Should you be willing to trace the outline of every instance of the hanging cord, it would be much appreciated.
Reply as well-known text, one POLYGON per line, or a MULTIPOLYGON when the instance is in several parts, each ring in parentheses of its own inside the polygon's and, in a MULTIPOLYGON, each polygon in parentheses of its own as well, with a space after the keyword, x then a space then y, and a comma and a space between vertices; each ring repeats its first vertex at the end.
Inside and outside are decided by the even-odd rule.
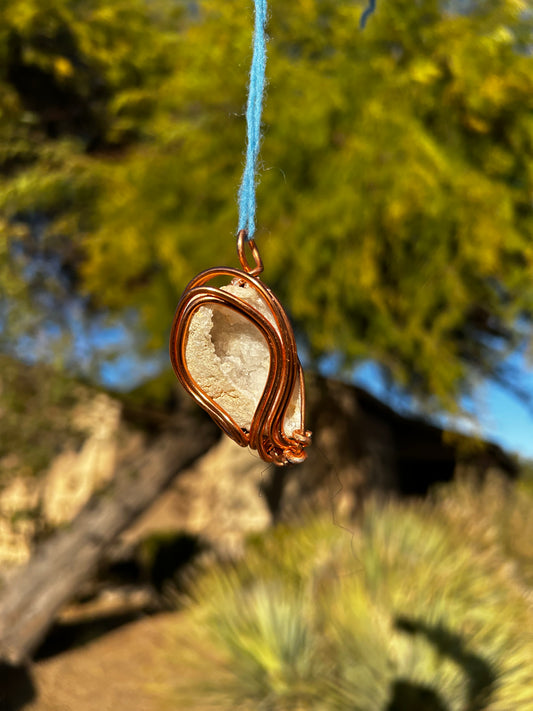
POLYGON ((364 11, 360 19, 360 29, 364 29, 369 18, 374 12, 376 8, 376 0, 369 0, 367 6, 364 11))
POLYGON ((261 118, 265 81, 266 55, 266 46, 265 29, 267 10, 267 0, 255 0, 255 24, 253 44, 253 55, 251 68, 247 109, 246 117, 247 121, 247 141, 246 162, 239 193, 239 231, 246 230, 246 239, 251 240, 255 232, 255 221, 256 201, 255 192, 257 159, 259 151, 261 135, 261 118))
MULTIPOLYGON (((252 240, 255 232, 256 193, 255 195, 257 160, 260 146, 261 134, 261 118, 264 92, 265 88, 266 46, 265 28, 267 15, 267 0, 254 0, 255 6, 255 20, 252 63, 250 73, 249 89, 246 115, 247 125, 247 140, 246 161, 243 176, 238 195, 239 203, 239 222, 238 232, 243 234, 246 240, 252 240)), ((369 0, 360 20, 360 26, 363 30, 367 21, 376 8, 376 0, 369 0)))

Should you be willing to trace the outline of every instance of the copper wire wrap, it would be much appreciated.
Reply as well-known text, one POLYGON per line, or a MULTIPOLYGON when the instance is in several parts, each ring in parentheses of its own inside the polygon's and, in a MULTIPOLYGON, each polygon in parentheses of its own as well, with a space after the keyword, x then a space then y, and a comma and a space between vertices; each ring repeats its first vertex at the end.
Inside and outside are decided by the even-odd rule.
POLYGON ((170 340, 170 357, 175 374, 185 389, 231 439, 239 444, 256 450, 262 459, 280 466, 304 461, 306 457, 305 447, 311 443, 311 433, 305 430, 303 419, 305 407, 305 396, 303 372, 298 358, 295 339, 291 325, 281 305, 270 289, 260 281, 259 275, 264 268, 254 240, 246 241, 246 232, 242 229, 238 236, 238 254, 243 271, 229 267, 217 267, 204 271, 189 282, 178 304, 172 326, 170 340), (219 304, 240 314, 256 326, 263 336, 268 346, 270 357, 268 377, 254 414, 249 432, 244 429, 201 388, 192 377, 186 362, 186 349, 190 323, 196 311, 203 306, 219 304), (266 304, 274 319, 274 325, 253 306, 231 294, 216 287, 208 286, 209 282, 220 276, 232 277, 233 282, 256 291, 266 304), (298 384, 300 389, 300 427, 289 436, 284 431, 284 422, 293 393, 298 384), (245 250, 248 245, 256 265, 251 268, 246 257, 245 250))

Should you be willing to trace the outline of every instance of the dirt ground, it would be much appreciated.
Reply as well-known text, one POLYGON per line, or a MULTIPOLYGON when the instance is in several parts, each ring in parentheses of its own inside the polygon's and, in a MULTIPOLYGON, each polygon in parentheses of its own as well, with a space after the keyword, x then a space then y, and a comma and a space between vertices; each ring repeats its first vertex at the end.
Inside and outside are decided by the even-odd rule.
POLYGON ((170 626, 175 630, 178 623, 177 614, 160 614, 135 621, 114 630, 84 645, 38 662, 33 666, 33 680, 37 695, 35 700, 24 707, 24 711, 166 711, 177 707, 169 701, 168 689, 177 673, 179 661, 172 660, 166 649, 170 626))

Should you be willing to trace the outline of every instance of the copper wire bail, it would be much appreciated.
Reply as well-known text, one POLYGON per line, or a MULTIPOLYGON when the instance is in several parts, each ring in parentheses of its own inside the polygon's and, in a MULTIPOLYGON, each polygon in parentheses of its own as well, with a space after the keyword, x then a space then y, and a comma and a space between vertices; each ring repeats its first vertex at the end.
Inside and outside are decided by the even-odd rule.
POLYGON ((303 372, 298 358, 294 334, 287 316, 280 303, 270 289, 258 279, 263 270, 263 264, 257 247, 253 240, 247 240, 247 230, 240 230, 237 239, 237 249, 242 271, 229 267, 216 267, 203 272, 190 282, 179 302, 172 326, 170 341, 170 357, 175 374, 183 386, 201 407, 206 410, 227 435, 240 445, 256 449, 263 460, 280 466, 302 462, 306 457, 305 448, 311 443, 311 433, 304 428, 305 398, 303 372), (203 306, 216 304, 226 307, 240 314, 256 326, 263 336, 269 349, 270 358, 268 377, 253 417, 249 432, 239 426, 236 421, 201 388, 191 375, 186 360, 186 349, 190 324, 196 311, 203 306), (254 289, 267 306, 272 318, 267 318, 254 306, 224 290, 207 285, 213 278, 227 276, 245 286, 254 289), (284 429, 285 419, 295 391, 299 387, 300 393, 300 427, 288 435, 284 429), (247 243, 256 266, 250 266, 245 253, 247 243))
POLYGON ((240 263, 244 271, 252 276, 257 276, 263 272, 263 264, 257 247, 254 240, 247 240, 248 233, 246 229, 241 229, 238 234, 237 241, 237 250, 240 263), (246 244, 248 244, 255 262, 255 267, 251 268, 246 257, 245 248, 246 244))

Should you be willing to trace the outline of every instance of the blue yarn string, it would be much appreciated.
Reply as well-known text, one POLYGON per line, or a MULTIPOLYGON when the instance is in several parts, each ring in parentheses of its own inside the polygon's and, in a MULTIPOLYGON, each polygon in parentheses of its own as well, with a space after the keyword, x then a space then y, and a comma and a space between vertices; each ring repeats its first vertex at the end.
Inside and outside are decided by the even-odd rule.
POLYGON ((267 0, 255 0, 255 24, 253 44, 253 54, 250 77, 246 118, 247 122, 247 146, 245 167, 239 193, 239 230, 247 230, 247 240, 252 239, 255 232, 255 222, 256 200, 255 194, 256 176, 256 169, 261 137, 261 119, 263 99, 265 85, 266 47, 265 27, 267 12, 267 0))
MULTIPOLYGON (((256 192, 256 170, 261 138, 261 119, 265 82, 266 56, 266 43, 265 30, 267 11, 267 0, 254 0, 255 6, 255 22, 253 44, 253 54, 250 75, 246 117, 247 123, 247 146, 245 167, 238 195, 239 201, 239 231, 246 230, 248 240, 252 239, 255 232, 256 192)), ((368 19, 376 9, 376 0, 369 0, 360 20, 360 26, 363 30, 368 19)))
POLYGON ((367 6, 364 11, 360 19, 360 28, 363 30, 365 27, 368 19, 374 12, 376 8, 376 0, 369 0, 367 6))

